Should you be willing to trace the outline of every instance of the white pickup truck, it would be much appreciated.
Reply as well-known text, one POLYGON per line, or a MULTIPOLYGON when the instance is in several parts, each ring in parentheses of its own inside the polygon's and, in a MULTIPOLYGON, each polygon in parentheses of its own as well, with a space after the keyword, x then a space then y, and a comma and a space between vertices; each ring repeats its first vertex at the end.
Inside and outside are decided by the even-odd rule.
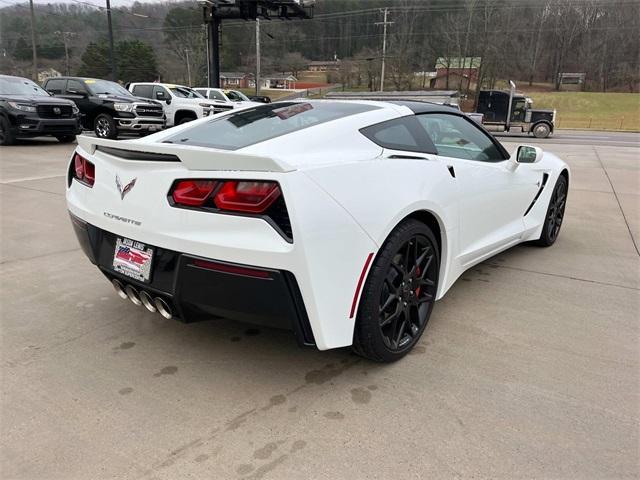
POLYGON ((259 106, 264 105, 263 103, 252 101, 240 91, 234 90, 215 88, 195 87, 194 90, 207 99, 215 103, 216 107, 237 108, 242 108, 252 106, 259 106))
POLYGON ((219 108, 192 89, 185 86, 172 84, 145 82, 147 83, 132 83, 128 85, 128 88, 135 96, 153 99, 160 102, 163 106, 166 118, 166 126, 169 127, 181 124, 227 110, 219 108))

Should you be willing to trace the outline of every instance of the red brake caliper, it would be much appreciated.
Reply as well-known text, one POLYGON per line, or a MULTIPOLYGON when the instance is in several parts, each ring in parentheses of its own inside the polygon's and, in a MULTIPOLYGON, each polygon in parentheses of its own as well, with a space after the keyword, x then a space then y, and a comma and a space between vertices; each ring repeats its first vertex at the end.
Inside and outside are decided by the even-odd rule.
MULTIPOLYGON (((415 291, 416 299, 419 297, 421 287, 419 286, 418 286, 415 291)), ((416 267, 416 276, 419 278, 421 272, 419 267, 416 267)))

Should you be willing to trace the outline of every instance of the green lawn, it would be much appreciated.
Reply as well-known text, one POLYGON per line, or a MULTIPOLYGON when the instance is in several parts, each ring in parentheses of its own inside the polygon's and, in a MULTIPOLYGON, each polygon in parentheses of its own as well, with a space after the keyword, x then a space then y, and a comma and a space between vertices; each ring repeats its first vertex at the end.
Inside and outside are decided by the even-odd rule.
POLYGON ((560 128, 593 129, 604 130, 623 130, 640 131, 640 94, 628 93, 563 92, 530 92, 526 94, 532 98, 534 108, 557 109, 556 126, 560 128))

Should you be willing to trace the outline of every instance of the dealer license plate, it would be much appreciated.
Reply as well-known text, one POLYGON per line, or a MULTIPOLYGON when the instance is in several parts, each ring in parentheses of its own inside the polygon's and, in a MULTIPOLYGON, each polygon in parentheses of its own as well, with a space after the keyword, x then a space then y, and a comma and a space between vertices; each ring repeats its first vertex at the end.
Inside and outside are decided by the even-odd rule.
POLYGON ((148 282, 150 278, 153 255, 153 249, 140 242, 125 238, 117 237, 113 261, 113 267, 114 271, 139 281, 148 282))

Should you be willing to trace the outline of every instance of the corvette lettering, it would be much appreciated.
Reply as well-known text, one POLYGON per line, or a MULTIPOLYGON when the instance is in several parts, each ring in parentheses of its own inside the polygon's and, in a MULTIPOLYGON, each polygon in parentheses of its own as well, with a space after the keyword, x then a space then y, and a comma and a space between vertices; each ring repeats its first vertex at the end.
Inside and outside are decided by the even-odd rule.
POLYGON ((142 222, 124 217, 119 216, 108 212, 103 212, 104 216, 111 219, 121 221, 125 223, 131 224, 137 226, 141 226, 142 222))

